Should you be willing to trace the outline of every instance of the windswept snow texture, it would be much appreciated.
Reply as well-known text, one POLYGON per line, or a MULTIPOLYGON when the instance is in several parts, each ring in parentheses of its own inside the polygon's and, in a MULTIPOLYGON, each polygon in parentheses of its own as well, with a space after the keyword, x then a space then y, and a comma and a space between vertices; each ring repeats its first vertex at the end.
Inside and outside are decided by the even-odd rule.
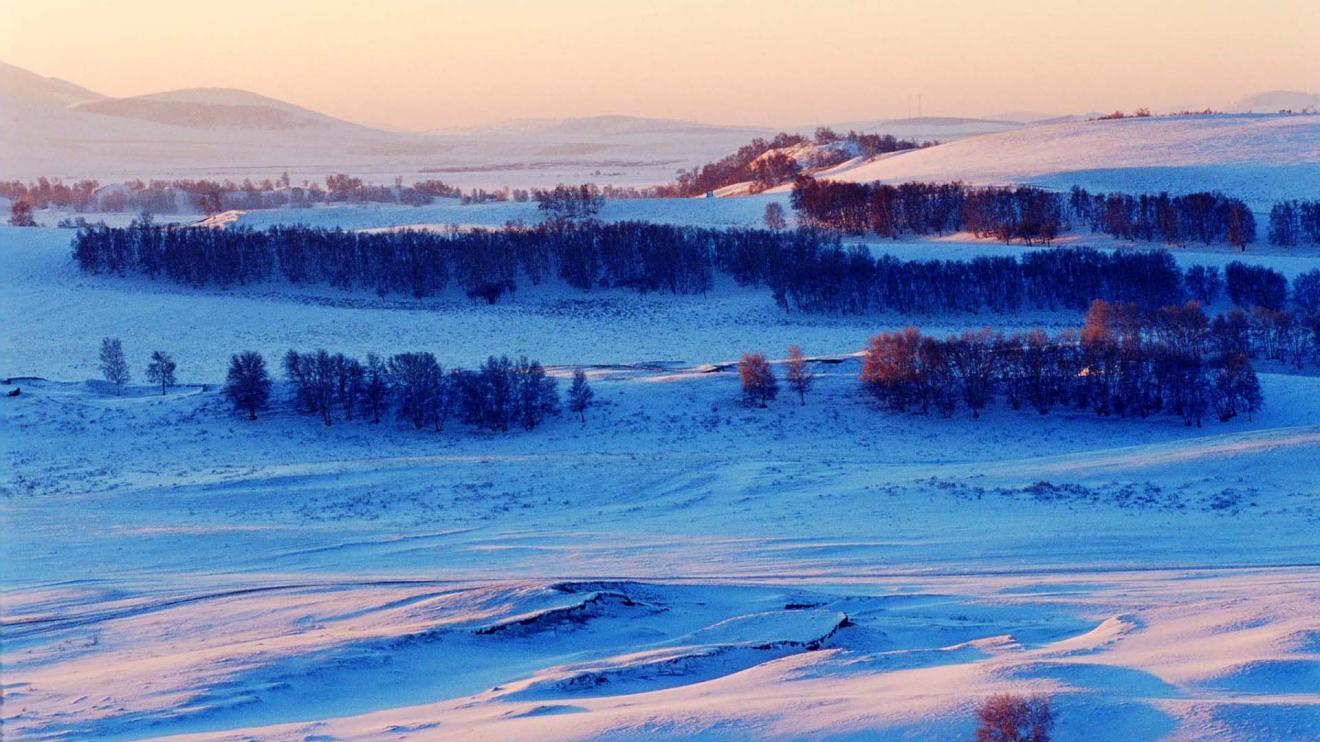
POLYGON ((962 181, 978 184, 1028 183, 1063 189, 1078 185, 1091 189, 1131 192, 1222 190, 1268 210, 1269 202, 1282 198, 1314 198, 1320 191, 1320 115, 1256 115, 1250 114, 1139 118, 1038 125, 956 141, 926 149, 903 153, 819 176, 854 182, 962 181))
MULTIPOLYGON (((0 378, 0 398, 0 565, 0 731, 6 739, 172 739, 774 740, 970 739, 975 705, 992 692, 1049 693, 1059 712, 1055 740, 1311 740, 1320 724, 1320 376, 1262 365, 1265 408, 1252 418, 1188 429, 1169 416, 1127 421, 1060 409, 1047 416, 997 406, 977 420, 878 411, 858 387, 856 352, 870 333, 914 322, 936 333, 976 326, 1073 328, 1080 314, 840 317, 780 312, 768 292, 721 284, 708 297, 573 291, 552 281, 486 307, 454 293, 426 300, 268 283, 222 291, 78 272, 69 261, 70 230, 0 228, 0 378), (476 364, 490 352, 528 353, 562 380, 585 365, 598 399, 584 423, 564 414, 535 431, 485 435, 452 423, 441 433, 337 419, 332 427, 292 410, 285 387, 255 423, 232 414, 219 391, 229 352, 260 350, 273 368, 289 348, 386 353, 430 349, 447 366, 476 364), (732 359, 753 348, 779 359, 790 342, 800 342, 822 376, 802 406, 787 391, 766 410, 741 407, 732 359), (106 335, 121 336, 136 382, 118 395, 96 380, 96 344, 106 335), (138 381, 154 349, 174 353, 181 385, 165 393, 138 381)), ((231 222, 256 226, 300 220, 362 229, 533 220, 533 205, 412 209, 350 207, 233 214, 231 222)), ((754 198, 610 202, 604 216, 706 224, 752 223, 773 194, 754 198)), ((1183 250, 1179 262, 1258 261, 1294 275, 1318 262, 1313 252, 1183 250)), ((870 244, 898 255, 956 257, 1024 248, 956 239, 870 244)))

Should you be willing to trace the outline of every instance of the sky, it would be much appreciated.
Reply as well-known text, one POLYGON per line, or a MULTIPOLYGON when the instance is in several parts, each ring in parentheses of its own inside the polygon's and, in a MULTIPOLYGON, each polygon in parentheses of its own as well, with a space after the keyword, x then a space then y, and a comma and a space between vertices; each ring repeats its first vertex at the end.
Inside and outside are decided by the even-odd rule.
POLYGON ((357 122, 413 130, 457 127, 513 118, 628 114, 735 124, 779 126, 899 117, 914 113, 918 95, 924 115, 985 115, 1024 110, 1048 113, 1224 106, 1248 94, 1277 89, 1320 90, 1320 3, 1316 0, 1104 0, 814 0, 806 3, 777 0, 457 0, 114 0, 0 0, 0 60, 118 97, 188 87, 243 88, 357 122))

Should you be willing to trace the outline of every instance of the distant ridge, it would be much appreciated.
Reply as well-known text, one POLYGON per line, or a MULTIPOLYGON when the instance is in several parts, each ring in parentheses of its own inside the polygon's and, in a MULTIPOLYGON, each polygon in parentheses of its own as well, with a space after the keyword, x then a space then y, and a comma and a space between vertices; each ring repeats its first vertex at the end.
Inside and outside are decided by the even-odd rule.
POLYGON ((726 133, 742 132, 752 136, 772 133, 772 128, 711 124, 686 120, 620 115, 598 115, 596 116, 553 118, 519 118, 468 127, 433 130, 439 134, 490 136, 550 136, 557 137, 624 136, 671 133, 679 134, 726 133))
POLYGON ((105 95, 57 78, 42 76, 24 69, 0 61, 0 96, 12 99, 17 103, 32 105, 66 106, 105 99, 105 95))
POLYGON ((220 88, 193 88, 122 98, 105 98, 75 105, 74 109, 86 112, 192 128, 230 128, 272 130, 337 127, 367 128, 282 101, 243 90, 220 88))
POLYGON ((1306 109, 1315 110, 1320 108, 1320 94, 1299 91, 1281 90, 1263 92, 1246 97, 1229 107, 1230 112, 1247 112, 1270 113, 1286 110, 1299 111, 1306 109))

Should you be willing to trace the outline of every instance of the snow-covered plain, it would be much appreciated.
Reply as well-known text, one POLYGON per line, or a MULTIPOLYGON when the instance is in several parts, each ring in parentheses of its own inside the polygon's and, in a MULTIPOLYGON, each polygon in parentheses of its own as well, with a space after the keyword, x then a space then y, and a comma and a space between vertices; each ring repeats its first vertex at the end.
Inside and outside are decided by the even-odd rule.
MULTIPOLYGON (((1175 419, 1118 420, 1065 410, 1043 417, 998 406, 974 421, 876 411, 857 387, 854 353, 870 333, 914 322, 937 333, 972 326, 1076 326, 1078 314, 835 317, 780 313, 767 293, 721 285, 705 298, 528 288, 490 308, 450 294, 426 301, 278 285, 196 290, 144 279, 82 276, 68 259, 69 230, 0 228, 0 370, 22 394, 0 399, 6 474, 0 499, 5 738, 548 739, 968 739, 974 703, 993 691, 1046 692, 1056 699, 1059 740, 1287 740, 1313 738, 1320 725, 1320 377, 1270 369, 1261 376, 1267 407, 1253 419, 1186 429, 1175 419), (490 352, 529 353, 562 374, 589 364, 599 403, 583 424, 565 415, 533 433, 416 432, 392 423, 337 422, 329 429, 279 403, 254 423, 232 416, 217 391, 229 352, 322 348, 353 353, 433 350, 444 364, 473 365, 490 352), (780 355, 790 341, 833 360, 803 407, 786 394, 764 411, 738 405, 736 373, 711 369, 750 348, 780 355), (96 344, 104 335, 121 335, 137 377, 151 349, 174 352, 183 385, 164 396, 143 385, 118 396, 94 381, 96 344)), ((534 205, 345 207, 236 214, 238 224, 308 222, 358 228, 498 224, 536 218, 534 205)), ((772 195, 739 199, 609 202, 604 216, 715 225, 754 224, 772 195)), ((1318 261, 1308 252, 1176 250, 1180 262, 1256 261, 1295 275, 1318 261)), ((904 257, 954 257, 1024 248, 957 239, 873 244, 904 257)))

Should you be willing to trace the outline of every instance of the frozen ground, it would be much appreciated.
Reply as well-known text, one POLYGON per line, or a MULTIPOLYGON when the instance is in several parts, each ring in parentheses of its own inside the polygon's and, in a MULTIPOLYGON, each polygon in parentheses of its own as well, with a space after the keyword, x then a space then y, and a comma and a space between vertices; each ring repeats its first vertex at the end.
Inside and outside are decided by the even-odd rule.
MULTIPOLYGON (((780 314, 765 292, 729 291, 691 298, 537 289, 490 308, 445 296, 424 305, 332 291, 268 286, 198 292, 148 280, 83 277, 67 263, 68 231, 0 229, 0 313, 6 322, 0 376, 29 375, 18 398, 0 397, 6 475, 1 493, 4 737, 42 739, 235 738, 621 739, 630 737, 736 739, 967 739, 975 701, 998 690, 1050 692, 1057 700, 1060 740, 1284 740, 1312 738, 1320 723, 1320 473, 1320 377, 1263 373, 1266 409, 1254 419, 1187 429, 1173 419, 1111 420, 1069 411, 1043 417, 998 406, 979 420, 895 415, 874 410, 857 389, 855 360, 819 365, 825 376, 804 408, 785 396, 764 411, 737 405, 735 374, 707 370, 747 348, 847 355, 872 331, 914 320, 925 327, 1076 325, 1076 315, 838 318, 780 314), (230 351, 323 347, 353 352, 432 349, 445 364, 472 364, 489 352, 526 352, 560 367, 590 362, 599 401, 585 425, 564 416, 535 432, 488 436, 454 428, 437 434, 351 421, 326 428, 279 405, 253 424, 229 415, 215 389, 230 351), (175 352, 184 385, 163 397, 142 386, 118 396, 91 382, 97 340, 122 335, 135 372, 156 346, 175 352)), ((958 241, 888 244, 876 249, 968 254, 1001 246, 958 241)), ((1312 257, 1248 252, 1245 257, 1297 273, 1312 257)), ((381 227, 382 210, 340 213, 351 227, 381 227)), ((1220 261, 1226 253, 1186 251, 1178 259, 1220 261)))
MULTIPOLYGON (((207 384, 221 379, 230 353, 249 348, 276 359, 286 350, 325 347, 359 355, 405 349, 433 350, 446 364, 475 365, 492 352, 525 353, 553 364, 627 363, 654 360, 690 363, 728 361, 751 347, 780 352, 792 342, 819 353, 854 352, 875 332, 915 324, 936 333, 990 324, 1006 328, 1077 326, 1081 318, 1073 312, 1026 312, 1010 317, 982 314, 919 316, 831 316, 780 312, 767 289, 740 289, 722 277, 711 294, 703 296, 640 295, 628 290, 582 292, 559 285, 533 287, 525 280, 517 293, 492 307, 474 303, 455 288, 427 300, 276 283, 226 289, 193 289, 162 280, 85 275, 68 259, 73 230, 0 227, 0 312, 20 329, 0 336, 1 374, 82 380, 96 375, 95 347, 103 336, 123 336, 127 353, 145 356, 157 348, 171 349, 179 363, 181 380, 207 384)), ((536 209, 521 203, 482 206, 422 208, 346 207, 260 211, 239 215, 239 223, 261 227, 276 223, 344 224, 353 229, 424 223, 439 227, 453 218, 493 227, 519 215, 535 219, 536 209)), ((742 223, 767 197, 732 199, 609 202, 605 216, 716 226, 742 223)), ((1320 265, 1315 249, 1254 247, 1245 254, 1222 246, 1172 249, 1180 264, 1224 265, 1233 260, 1268 265, 1291 277, 1320 265)), ((1028 247, 967 239, 963 236, 921 241, 871 240, 871 249, 907 259, 964 259, 983 254, 1017 254, 1028 247)), ((1115 247, 1114 241, 1089 236, 1068 238, 1064 243, 1115 247)))

